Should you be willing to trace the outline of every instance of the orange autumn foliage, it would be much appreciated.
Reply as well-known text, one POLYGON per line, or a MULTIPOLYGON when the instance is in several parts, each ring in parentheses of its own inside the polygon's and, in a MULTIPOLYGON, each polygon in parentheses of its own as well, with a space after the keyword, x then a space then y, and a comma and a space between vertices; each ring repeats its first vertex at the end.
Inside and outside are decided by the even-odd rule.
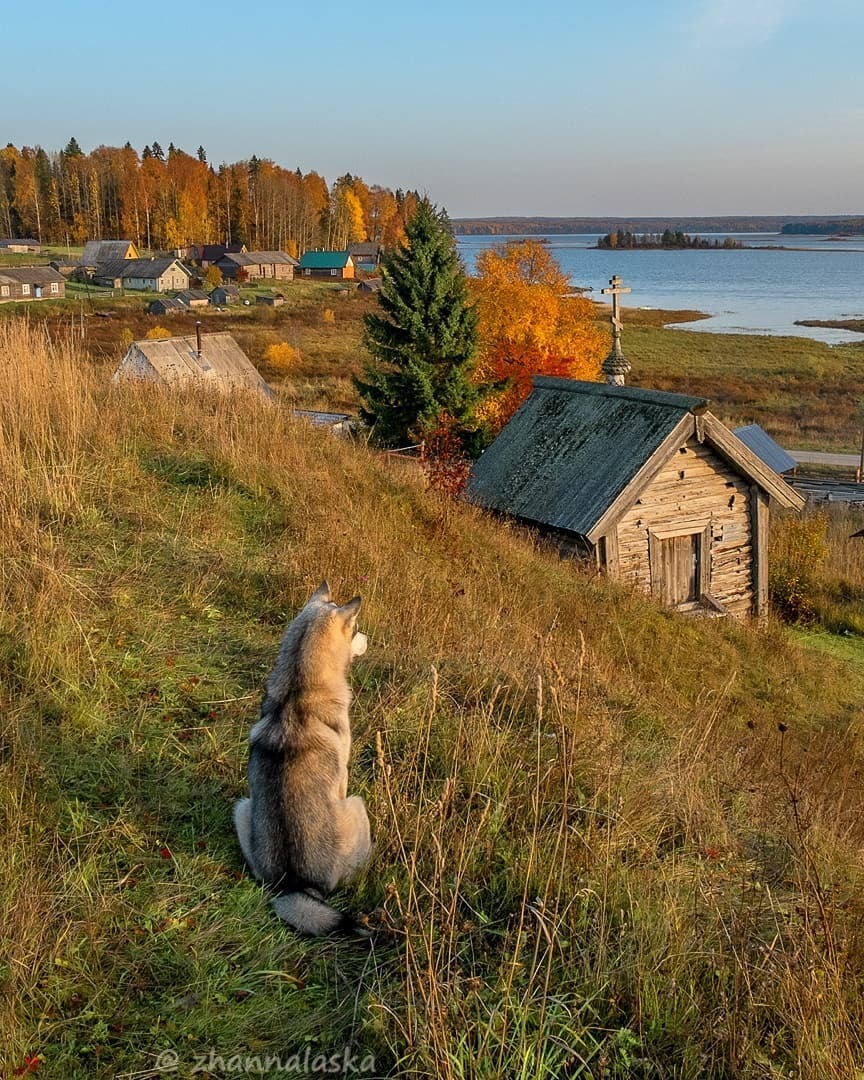
POLYGON ((597 380, 606 348, 591 302, 580 296, 572 296, 572 284, 545 243, 536 239, 516 240, 483 251, 476 260, 476 276, 470 286, 479 315, 480 355, 477 378, 484 383, 508 381, 505 389, 488 397, 483 407, 483 416, 496 433, 530 393, 533 374, 555 375, 588 380, 597 380))

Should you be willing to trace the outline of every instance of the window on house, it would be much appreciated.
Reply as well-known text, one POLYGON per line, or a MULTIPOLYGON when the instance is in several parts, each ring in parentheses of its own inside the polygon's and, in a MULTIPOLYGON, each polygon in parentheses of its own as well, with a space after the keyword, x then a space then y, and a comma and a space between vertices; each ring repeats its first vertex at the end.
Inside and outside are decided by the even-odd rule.
POLYGON ((10 290, 8 285, 2 285, 0 288, 0 296, 8 297, 10 294, 10 290))
POLYGON ((30 295, 30 284, 22 284, 22 295, 26 296, 30 295))
POLYGON ((312 271, 308 268, 304 268, 303 272, 304 276, 310 276, 312 271))
POLYGON ((59 294, 59 283, 52 281, 50 290, 52 294, 59 294))
POLYGON ((330 272, 331 276, 336 276, 338 275, 338 271, 336 268, 332 268, 330 272))

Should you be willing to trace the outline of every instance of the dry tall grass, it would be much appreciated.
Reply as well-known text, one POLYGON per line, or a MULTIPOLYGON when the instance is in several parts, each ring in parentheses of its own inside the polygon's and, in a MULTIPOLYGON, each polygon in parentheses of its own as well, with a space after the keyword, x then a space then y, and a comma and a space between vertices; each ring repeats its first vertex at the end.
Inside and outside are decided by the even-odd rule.
POLYGON ((856 535, 864 526, 864 511, 853 505, 825 504, 821 507, 810 507, 800 516, 782 516, 774 525, 771 544, 772 589, 779 608, 790 619, 820 625, 833 633, 864 636, 864 538, 856 535))
POLYGON ((351 1045, 375 1054, 376 1074, 445 1077, 852 1077, 863 1068, 861 675, 789 645, 780 631, 684 621, 532 547, 527 538, 465 507, 445 512, 416 479, 369 452, 295 425, 282 410, 241 398, 167 396, 147 387, 111 388, 106 372, 22 323, 0 325, 0 857, 0 1042, 9 1073, 40 1054, 39 1075, 62 1078, 152 1074, 159 1050, 176 1047, 186 1076, 200 1051, 273 1053, 351 1045), (230 827, 230 804, 243 788, 246 735, 285 620, 325 574, 340 596, 362 590, 370 649, 356 667, 354 786, 366 796, 377 844, 373 865, 340 901, 383 929, 375 950, 301 941, 273 920, 260 889, 244 876, 230 827))

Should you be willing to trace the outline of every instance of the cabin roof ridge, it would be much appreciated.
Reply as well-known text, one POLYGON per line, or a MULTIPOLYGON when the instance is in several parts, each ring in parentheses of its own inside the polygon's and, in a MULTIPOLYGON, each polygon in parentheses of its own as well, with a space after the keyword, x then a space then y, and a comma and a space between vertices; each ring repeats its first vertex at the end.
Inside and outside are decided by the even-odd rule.
POLYGON ((630 385, 617 386, 602 382, 591 382, 563 377, 535 375, 531 379, 535 389, 561 391, 573 394, 594 395, 610 398, 617 398, 668 407, 689 412, 700 413, 706 411, 710 399, 694 396, 641 388, 630 385))

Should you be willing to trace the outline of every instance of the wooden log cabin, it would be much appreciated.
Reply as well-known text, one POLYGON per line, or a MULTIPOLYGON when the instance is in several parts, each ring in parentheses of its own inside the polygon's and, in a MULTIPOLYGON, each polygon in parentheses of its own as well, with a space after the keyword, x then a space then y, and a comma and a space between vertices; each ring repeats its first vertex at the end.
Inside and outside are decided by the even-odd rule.
POLYGON ((535 376, 531 395, 476 463, 468 487, 469 498, 477 504, 530 525, 554 542, 563 555, 591 558, 611 576, 635 584, 672 609, 701 614, 761 615, 767 611, 767 547, 770 505, 801 509, 805 501, 708 410, 705 399, 631 387, 535 376))

